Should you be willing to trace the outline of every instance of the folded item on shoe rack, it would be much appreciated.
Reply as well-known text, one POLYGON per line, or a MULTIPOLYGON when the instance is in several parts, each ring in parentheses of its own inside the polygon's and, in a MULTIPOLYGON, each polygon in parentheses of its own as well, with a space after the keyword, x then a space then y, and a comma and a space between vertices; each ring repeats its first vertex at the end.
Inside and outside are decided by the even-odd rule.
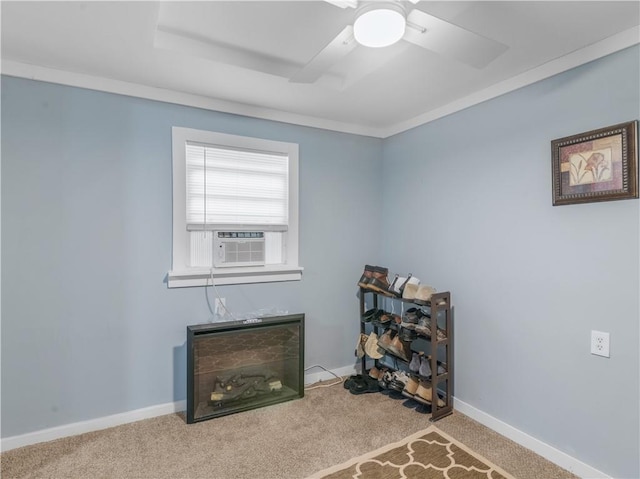
POLYGON ((381 359, 384 355, 384 351, 379 346, 378 342, 378 338, 375 332, 371 332, 369 335, 367 340, 364 346, 364 350, 367 355, 373 359, 381 359))

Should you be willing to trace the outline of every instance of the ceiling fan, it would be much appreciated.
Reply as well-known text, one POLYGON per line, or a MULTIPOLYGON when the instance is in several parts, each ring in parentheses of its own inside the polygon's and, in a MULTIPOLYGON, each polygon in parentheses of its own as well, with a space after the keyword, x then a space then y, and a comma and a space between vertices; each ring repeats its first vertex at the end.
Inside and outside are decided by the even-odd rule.
POLYGON ((356 10, 353 24, 349 24, 314 57, 289 80, 295 83, 313 83, 330 69, 336 63, 360 45, 375 47, 385 47, 399 40, 404 40, 436 53, 479 69, 483 68, 508 49, 506 45, 473 32, 412 7, 420 0, 396 1, 323 0, 328 3, 343 8, 352 8, 356 10))

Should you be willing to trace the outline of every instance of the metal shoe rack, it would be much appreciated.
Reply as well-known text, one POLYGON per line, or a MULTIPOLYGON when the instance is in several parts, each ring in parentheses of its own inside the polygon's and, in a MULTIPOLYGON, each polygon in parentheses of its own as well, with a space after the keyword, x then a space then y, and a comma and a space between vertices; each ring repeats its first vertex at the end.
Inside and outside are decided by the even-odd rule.
MULTIPOLYGON (((432 390, 433 399, 431 403, 431 421, 435 421, 452 413, 453 409, 452 400, 454 375, 453 352, 454 337, 453 332, 451 301, 451 296, 449 292, 434 293, 429 302, 423 302, 398 298, 360 287, 360 332, 366 334, 372 330, 378 337, 386 330, 362 319, 367 307, 367 299, 372 299, 369 308, 379 308, 379 300, 383 298, 387 300, 396 302, 405 309, 411 307, 419 307, 430 316, 430 326, 431 336, 418 335, 417 339, 410 340, 410 351, 430 356, 430 365, 432 373, 430 383, 432 390), (437 373, 439 364, 445 364, 445 370, 442 374, 437 373), (440 339, 436 333, 439 328, 444 332, 445 337, 440 339), (438 397, 442 397, 445 406, 438 406, 438 397)), ((398 369, 408 372, 409 362, 387 352, 383 358, 373 360, 366 355, 361 358, 362 375, 369 371, 368 362, 379 368, 398 369), (393 367, 388 363, 392 363, 398 367, 393 367)), ((400 328, 397 324, 388 326, 395 329, 400 333, 400 328)))

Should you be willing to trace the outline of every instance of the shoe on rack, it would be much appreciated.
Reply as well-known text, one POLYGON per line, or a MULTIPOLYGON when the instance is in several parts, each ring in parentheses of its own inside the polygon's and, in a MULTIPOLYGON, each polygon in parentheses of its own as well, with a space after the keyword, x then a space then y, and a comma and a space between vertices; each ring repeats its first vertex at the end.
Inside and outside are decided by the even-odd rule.
POLYGON ((392 340, 392 329, 388 329, 379 337, 378 342, 378 346, 387 351, 391 352, 390 347, 392 340))
MULTIPOLYGON (((429 315, 424 315, 419 321, 415 329, 417 333, 425 336, 429 338, 432 336, 430 323, 431 319, 429 315)), ((442 341, 448 339, 445 332, 442 328, 437 328, 436 333, 436 337, 438 341, 442 341)))
POLYGON ((440 297, 434 300, 433 295, 437 294, 437 290, 431 286, 425 285, 420 285, 415 297, 414 302, 418 304, 425 305, 434 306, 434 304, 437 306, 445 305, 447 301, 445 297, 440 297))
MULTIPOLYGON (((447 339, 447 337, 444 330, 440 328, 437 328, 436 333, 436 337, 438 341, 443 341, 447 339)), ((427 327, 426 332, 426 336, 430 337, 432 336, 430 327, 427 327)))
POLYGON ((364 351, 366 355, 373 359, 379 359, 384 356, 384 352, 378 345, 378 339, 377 335, 373 332, 371 332, 364 346, 364 351))
POLYGON ((380 370, 374 366, 370 369, 368 374, 369 376, 370 377, 377 380, 379 378, 380 374, 380 370))
POLYGON ((409 361, 407 350, 408 349, 407 344, 403 342, 398 334, 392 338, 389 348, 390 352, 399 358, 405 361, 409 361))
POLYGON ((421 284, 418 288, 415 295, 414 301, 420 304, 425 304, 430 303, 431 297, 435 292, 436 294, 436 289, 431 286, 421 284))
POLYGON ((402 318, 401 327, 409 329, 415 330, 417 324, 419 320, 418 309, 414 307, 407 309, 402 318))
MULTIPOLYGON (((433 396, 432 389, 430 385, 422 381, 420 381, 419 385, 416 390, 414 397, 414 399, 421 403, 431 405, 433 401, 433 396)), ((438 407, 445 407, 445 402, 438 396, 437 401, 438 407)))
POLYGON ((389 326, 392 315, 383 310, 379 310, 379 314, 376 314, 371 321, 374 326, 382 329, 386 329, 389 326))
POLYGON ((381 388, 386 389, 389 387, 389 383, 391 382, 392 378, 392 372, 388 370, 390 369, 384 368, 380 373, 378 379, 378 383, 381 388))
POLYGON ((421 361, 420 366, 418 371, 419 375, 425 378, 430 378, 432 374, 432 372, 430 362, 430 356, 426 356, 421 359, 421 361))
POLYGON ((414 276, 410 277, 404 287, 403 293, 401 298, 409 300, 414 300, 418 287, 420 283, 420 280, 414 276))
POLYGON ((380 293, 384 294, 388 294, 389 283, 387 278, 388 272, 388 268, 373 266, 372 278, 367 285, 368 288, 380 293))
POLYGON ((397 371, 393 373, 391 382, 389 383, 389 387, 395 391, 402 392, 409 381, 409 376, 405 372, 401 371, 397 371))
POLYGON ((421 315, 415 328, 418 333, 426 336, 430 336, 430 322, 431 316, 428 314, 421 311, 421 315))
MULTIPOLYGON (((426 356, 428 357, 424 358, 418 371, 418 374, 425 379, 430 380, 432 375, 432 370, 430 360, 431 360, 430 356, 426 356)), ((437 375, 441 375, 447 372, 446 364, 439 361, 437 361, 437 375)))
POLYGON ((414 398, 418 387, 419 387, 419 381, 415 378, 410 376, 402 392, 403 395, 410 398, 414 398))
POLYGON ((377 316, 372 322, 373 326, 374 326, 378 328, 385 329, 388 323, 388 313, 387 313, 383 311, 381 315, 377 316))
POLYGON ((399 334, 402 340, 408 342, 412 341, 417 338, 417 334, 415 330, 416 329, 404 328, 406 327, 401 327, 399 334))
POLYGON ((358 282, 358 286, 362 288, 367 288, 367 286, 373 277, 373 270, 374 266, 369 265, 365 265, 363 274, 358 282))
POLYGON ((356 347, 356 355, 358 358, 362 358, 365 354, 364 347, 369 338, 366 334, 362 333, 360 333, 356 347))
POLYGON ((361 317, 362 321, 366 322, 370 322, 378 316, 381 315, 381 311, 375 307, 364 312, 361 317))
POLYGON ((390 313, 385 313, 379 318, 379 322, 383 327, 387 327, 393 320, 394 315, 390 313))
POLYGON ((412 372, 417 374, 419 370, 420 366, 420 361, 421 353, 418 353, 414 352, 410 363, 409 366, 409 370, 412 372))

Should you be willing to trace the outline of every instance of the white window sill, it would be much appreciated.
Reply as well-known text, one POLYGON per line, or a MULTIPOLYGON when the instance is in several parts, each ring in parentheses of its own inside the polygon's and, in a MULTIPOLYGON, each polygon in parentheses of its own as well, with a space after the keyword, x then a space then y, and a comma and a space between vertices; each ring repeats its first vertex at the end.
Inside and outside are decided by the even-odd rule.
POLYGON ((277 282, 288 281, 297 281, 302 279, 302 267, 294 267, 283 265, 272 265, 268 266, 233 268, 213 268, 213 276, 210 269, 202 268, 194 268, 189 270, 175 271, 168 272, 168 288, 203 286, 211 285, 211 280, 212 276, 215 285, 247 284, 252 283, 277 282))

